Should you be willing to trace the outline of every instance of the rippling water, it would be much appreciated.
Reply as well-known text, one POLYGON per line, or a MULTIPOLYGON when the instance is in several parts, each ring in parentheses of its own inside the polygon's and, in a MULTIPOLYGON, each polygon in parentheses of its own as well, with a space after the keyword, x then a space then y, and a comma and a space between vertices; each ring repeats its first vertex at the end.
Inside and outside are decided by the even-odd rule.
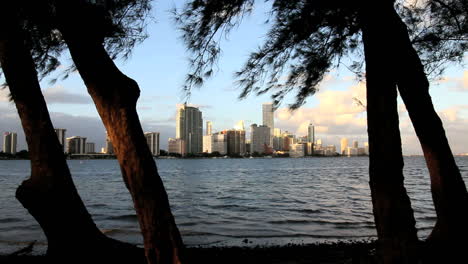
MULTIPOLYGON (((157 160, 159 171, 167 190, 175 217, 185 243, 189 245, 241 245, 246 238, 254 245, 280 245, 288 243, 304 243, 345 239, 365 239, 376 237, 368 181, 368 158, 322 158, 276 159, 229 159, 157 160)), ((109 236, 134 243, 142 243, 135 213, 132 207, 131 198, 122 181, 117 160, 70 160, 69 164, 76 185, 81 196, 99 228, 109 236)), ((45 238, 39 226, 14 197, 15 188, 29 175, 29 161, 0 161, 0 252, 8 252, 36 239, 45 248, 45 238)), ((405 162, 406 187, 410 196, 417 221, 418 234, 422 238, 427 236, 435 221, 428 176, 423 157, 406 157, 405 162)), ((468 180, 468 157, 458 157, 457 162, 467 183, 468 180)))

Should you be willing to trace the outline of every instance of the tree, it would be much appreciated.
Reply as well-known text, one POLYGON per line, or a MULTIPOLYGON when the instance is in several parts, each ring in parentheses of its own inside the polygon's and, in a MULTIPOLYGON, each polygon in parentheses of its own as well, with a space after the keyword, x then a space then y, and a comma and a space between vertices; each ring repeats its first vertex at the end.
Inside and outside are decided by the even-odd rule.
POLYGON ((111 55, 107 52, 106 48, 121 51, 135 44, 135 38, 127 37, 132 34, 139 34, 143 28, 145 24, 137 24, 150 8, 149 1, 93 1, 76 1, 50 1, 53 7, 49 11, 53 19, 51 29, 58 29, 69 50, 74 63, 87 87, 111 139, 114 146, 114 150, 119 161, 124 181, 132 196, 144 239, 145 251, 148 263, 180 263, 183 247, 183 243, 170 208, 168 198, 162 182, 159 176, 155 162, 147 145, 136 110, 136 104, 140 91, 136 82, 122 73, 116 66, 111 55), (138 27, 131 28, 136 22, 138 27), (86 20, 81 19, 86 16, 86 20))
POLYGON ((115 151, 120 164, 124 181, 132 196, 144 239, 146 259, 150 263, 180 263, 183 246, 182 240, 170 209, 167 195, 157 171, 156 165, 146 143, 135 107, 139 94, 139 89, 137 83, 119 71, 113 61, 118 56, 126 57, 134 46, 146 37, 144 30, 150 6, 150 0, 104 1, 90 1, 80 0, 66 1, 42 0, 31 3, 27 1, 21 2, 28 30, 33 32, 32 42, 40 44, 33 47, 33 57, 39 61, 38 66, 44 66, 44 75, 48 74, 59 65, 58 56, 68 46, 74 65, 64 73, 65 78, 72 69, 77 69, 85 83, 114 145, 115 151))
POLYGON ((74 260, 88 257, 113 259, 128 255, 134 257, 142 254, 137 248, 131 245, 110 239, 103 235, 96 226, 81 200, 73 183, 61 146, 55 133, 39 83, 35 63, 31 54, 31 41, 29 33, 25 32, 24 23, 18 17, 20 9, 15 4, 9 3, 2 7, 7 11, 0 19, 0 61, 5 78, 11 94, 11 99, 15 102, 22 124, 25 133, 31 159, 31 177, 23 182, 17 190, 16 197, 38 222, 42 228, 48 240, 47 254, 53 257, 73 256, 74 260), (109 257, 109 251, 116 251, 109 257))
MULTIPOLYGON (((466 5, 463 1, 451 0, 444 1, 440 0, 427 1, 428 5, 419 9, 397 5, 412 30, 413 43, 409 41, 408 33, 394 8, 394 1, 390 0, 374 3, 370 1, 273 1, 271 16, 274 23, 263 46, 251 54, 243 68, 237 73, 238 83, 243 90, 241 98, 253 92, 260 94, 270 91, 275 91, 272 97, 275 103, 281 102, 285 94, 297 90, 296 102, 289 106, 294 109, 302 105, 307 97, 315 92, 318 84, 329 69, 338 66, 343 55, 358 54, 362 44, 366 63, 368 127, 371 154, 370 159, 371 187, 379 239, 385 243, 383 233, 404 243, 415 244, 414 218, 403 185, 401 147, 395 148, 395 144, 400 145, 395 96, 397 84, 421 142, 430 171, 438 219, 436 234, 445 233, 447 238, 454 236, 449 231, 450 221, 441 219, 455 219, 457 201, 467 208, 465 187, 455 163, 443 131, 443 127, 434 110, 427 91, 428 84, 420 61, 412 45, 416 45, 425 56, 426 68, 433 70, 442 69, 443 62, 460 60, 466 48, 466 5), (376 29, 376 25, 382 25, 380 15, 390 19, 392 37, 384 36, 386 42, 376 40, 388 31, 376 29), (385 216, 396 216, 394 226, 409 231, 407 236, 394 231, 391 223, 380 223, 379 219, 387 221, 385 216), (415 11, 430 13, 437 19, 427 20, 423 17, 419 18, 415 11), (384 171, 384 160, 397 167, 394 172, 384 171), (385 191, 392 197, 395 207, 386 205, 385 191), (382 134, 381 126, 386 126, 392 136, 392 140, 382 134), (378 68, 388 70, 388 74, 379 73, 378 68), (280 82, 282 74, 287 74, 286 81, 280 82), (379 115, 389 119, 384 121, 376 119, 379 115), (391 153, 383 153, 387 145, 391 153), (383 50, 393 56, 381 55, 383 50), (382 181, 394 182, 387 186, 382 181), (376 136, 385 142, 380 142, 375 140, 376 136), (399 42, 396 48, 390 43, 399 42), (417 84, 418 90, 410 87, 417 84), (398 216, 405 224, 399 223, 398 216), (360 32, 364 35, 360 41, 360 32), (427 129, 434 126, 435 130, 427 129), (388 215, 382 209, 388 210, 388 215)), ((189 91, 194 86, 202 84, 204 79, 212 73, 211 68, 220 51, 216 36, 230 31, 252 8, 254 0, 233 1, 190 1, 177 17, 187 46, 193 55, 192 61, 193 72, 188 75, 185 89, 189 91)), ((465 229, 460 223, 452 220, 456 225, 450 230, 465 229)), ((351 65, 351 69, 359 69, 362 63, 358 62, 351 65)), ((391 241, 387 248, 391 254, 391 241)), ((413 246, 407 245, 408 251, 413 246)))

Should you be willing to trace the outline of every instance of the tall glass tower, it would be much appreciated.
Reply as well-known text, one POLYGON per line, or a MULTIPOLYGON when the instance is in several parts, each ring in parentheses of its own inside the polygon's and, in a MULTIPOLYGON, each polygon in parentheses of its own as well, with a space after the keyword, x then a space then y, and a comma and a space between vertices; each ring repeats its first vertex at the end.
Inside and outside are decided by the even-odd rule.
POLYGON ((270 146, 272 146, 272 139, 273 139, 272 135, 274 135, 274 111, 273 104, 271 103, 264 103, 262 106, 263 120, 263 124, 264 126, 268 126, 270 129, 270 146))
POLYGON ((199 109, 195 107, 190 107, 185 104, 178 107, 177 111, 176 122, 176 138, 184 140, 185 148, 185 153, 189 154, 195 154, 202 153, 203 137, 203 124, 202 113, 199 109))

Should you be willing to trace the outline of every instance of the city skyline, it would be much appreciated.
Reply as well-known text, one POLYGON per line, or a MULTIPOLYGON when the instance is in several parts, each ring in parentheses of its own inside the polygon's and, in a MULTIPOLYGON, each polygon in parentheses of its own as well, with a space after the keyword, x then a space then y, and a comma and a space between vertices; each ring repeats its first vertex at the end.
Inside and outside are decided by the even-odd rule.
MULTIPOLYGON (((116 60, 116 63, 123 72, 137 81, 141 89, 141 95, 137 106, 144 131, 160 131, 161 148, 167 149, 167 139, 174 136, 175 105, 186 101, 186 95, 181 88, 187 71, 187 54, 168 12, 174 5, 169 2, 160 2, 153 12, 159 23, 150 23, 148 27, 149 38, 135 49, 128 60, 116 60)), ((219 69, 214 76, 206 82, 202 88, 191 91, 188 102, 199 106, 206 114, 203 119, 213 121, 215 131, 232 126, 244 118, 246 128, 254 123, 263 125, 262 112, 258 110, 258 105, 271 100, 269 93, 259 96, 250 96, 241 101, 237 100, 240 92, 236 87, 231 74, 240 69, 248 54, 260 43, 267 27, 263 22, 269 8, 266 3, 261 3, 254 9, 251 17, 247 17, 240 27, 223 44, 223 55, 218 65, 219 69)), ((338 146, 342 137, 355 138, 366 142, 367 132, 365 111, 352 100, 356 98, 365 103, 365 85, 357 81, 354 74, 343 67, 326 74, 315 95, 307 99, 307 103, 295 112, 290 112, 287 107, 293 100, 294 94, 288 95, 275 113, 275 127, 281 127, 298 135, 305 135, 310 120, 315 126, 315 134, 325 140, 338 146)), ((46 77, 41 84, 54 126, 67 129, 67 136, 80 135, 95 143, 99 150, 105 140, 105 129, 79 75, 75 71, 67 80, 60 80, 52 87, 46 77)), ((456 154, 468 152, 468 141, 465 136, 468 132, 468 71, 462 66, 450 66, 439 80, 432 82, 430 91, 436 108, 443 122, 452 150, 456 154)), ((18 149, 26 149, 24 136, 15 106, 9 100, 7 88, 0 91, 0 130, 5 131, 14 131, 18 133, 18 149)), ((404 106, 399 100, 399 109, 403 148, 404 154, 422 154, 421 149, 404 106)), ((69 58, 64 55, 62 68, 66 68, 69 58)), ((344 59, 343 64, 350 63, 344 59)))

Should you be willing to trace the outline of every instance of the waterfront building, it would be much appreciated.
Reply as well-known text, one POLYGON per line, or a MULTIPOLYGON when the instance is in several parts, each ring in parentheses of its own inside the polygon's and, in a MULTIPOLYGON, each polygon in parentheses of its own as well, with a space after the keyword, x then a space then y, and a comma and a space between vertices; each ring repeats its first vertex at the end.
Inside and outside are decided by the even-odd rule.
POLYGON ((211 153, 215 152, 219 152, 222 156, 223 155, 227 154, 228 150, 227 144, 228 145, 227 135, 225 134, 220 133, 216 133, 212 135, 211 142, 211 153))
POLYGON ((234 126, 234 129, 239 130, 245 130, 245 127, 244 122, 245 121, 241 120, 234 126))
POLYGON ((322 139, 317 139, 315 145, 315 149, 322 149, 322 139))
POLYGON ((91 142, 87 142, 85 148, 85 152, 86 154, 95 153, 95 143, 91 142))
POLYGON ((346 155, 346 153, 348 146, 348 140, 347 138, 343 138, 341 139, 341 143, 340 154, 342 155, 346 155))
POLYGON ((185 153, 189 154, 197 154, 202 152, 203 144, 203 125, 202 112, 197 108, 188 106, 185 104, 182 105, 178 106, 176 118, 176 138, 184 141, 185 147, 185 153))
POLYGON ((182 156, 186 154, 185 147, 186 145, 183 139, 177 138, 169 138, 168 141, 168 153, 173 153, 182 155, 182 156))
POLYGON ((245 140, 245 130, 237 130, 233 129, 229 130, 225 130, 220 133, 226 135, 227 147, 227 154, 230 155, 244 155, 246 152, 245 145, 246 147, 245 140))
POLYGON ((67 146, 67 153, 70 154, 85 154, 86 152, 86 137, 75 136, 73 137, 66 138, 67 146))
POLYGON ((269 145, 272 146, 272 136, 274 133, 274 108, 272 103, 264 103, 262 106, 262 113, 263 121, 263 125, 269 127, 270 129, 270 136, 269 145))
POLYGON ((206 135, 211 135, 212 133, 212 123, 211 121, 207 121, 206 124, 206 135))
POLYGON ((283 142, 283 151, 288 151, 290 150, 290 146, 295 143, 295 136, 287 131, 286 131, 282 134, 283 142))
POLYGON ((114 153, 114 148, 110 138, 107 132, 106 133, 106 140, 105 153, 111 155, 115 154, 114 153))
POLYGON ((204 135, 203 138, 203 147, 202 149, 203 153, 212 153, 212 135, 204 135))
POLYGON ((353 148, 358 148, 358 141, 356 140, 354 140, 352 144, 353 148))
POLYGON ((295 144, 291 144, 290 147, 289 153, 290 157, 304 157, 306 152, 306 147, 307 143, 297 143, 295 144))
POLYGON ((17 150, 17 133, 11 132, 5 132, 3 136, 3 152, 6 153, 12 154, 16 154, 17 150))
POLYGON ((257 126, 257 124, 252 124, 251 127, 251 134, 250 132, 251 140, 250 138, 251 146, 250 153, 254 153, 255 152, 260 153, 264 153, 268 152, 268 148, 270 144, 270 135, 271 129, 267 126, 263 125, 257 126))
POLYGON ((327 156, 332 156, 336 155, 336 146, 334 145, 327 145, 324 149, 324 155, 327 156))
POLYGON ((159 156, 160 154, 160 133, 158 132, 145 132, 144 134, 149 148, 153 156, 159 156))
POLYGON ((365 155, 369 155, 369 146, 368 142, 364 142, 364 153, 365 155))
POLYGON ((55 128, 55 133, 56 133, 60 143, 62 147, 62 151, 64 152, 65 151, 66 133, 66 129, 59 128, 55 128))

